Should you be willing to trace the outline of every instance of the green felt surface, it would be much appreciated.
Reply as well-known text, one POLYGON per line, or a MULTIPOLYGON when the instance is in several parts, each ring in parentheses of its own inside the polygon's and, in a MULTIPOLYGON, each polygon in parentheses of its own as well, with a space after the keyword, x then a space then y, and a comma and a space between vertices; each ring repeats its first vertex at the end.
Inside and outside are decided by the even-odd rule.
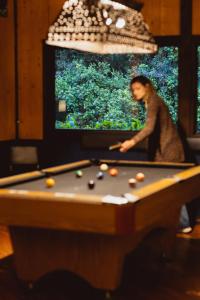
POLYGON ((109 172, 104 172, 105 176, 102 180, 97 180, 96 175, 99 171, 99 166, 90 166, 82 169, 84 175, 80 178, 76 178, 75 171, 66 172, 52 176, 55 180, 56 183, 54 187, 50 188, 47 188, 45 183, 46 179, 45 177, 27 182, 14 185, 10 186, 11 189, 23 190, 36 191, 45 191, 65 193, 95 194, 98 195, 106 195, 110 194, 116 196, 120 196, 125 193, 128 193, 132 190, 136 190, 144 186, 157 181, 164 178, 172 176, 184 170, 183 169, 175 168, 158 168, 138 166, 116 166, 119 172, 118 176, 112 177, 107 173, 109 172), (131 188, 128 183, 128 178, 134 178, 138 172, 143 172, 145 175, 145 181, 136 183, 136 188, 131 188), (89 189, 87 184, 89 180, 95 180, 95 188, 91 190, 89 189))

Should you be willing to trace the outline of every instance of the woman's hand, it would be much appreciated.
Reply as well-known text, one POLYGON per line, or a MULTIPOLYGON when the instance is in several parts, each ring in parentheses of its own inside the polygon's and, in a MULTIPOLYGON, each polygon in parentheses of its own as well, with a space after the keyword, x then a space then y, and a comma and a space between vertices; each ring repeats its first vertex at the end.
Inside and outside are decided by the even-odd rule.
POLYGON ((122 153, 126 152, 136 144, 134 140, 132 139, 128 140, 127 140, 121 144, 120 151, 120 152, 124 152, 122 153))

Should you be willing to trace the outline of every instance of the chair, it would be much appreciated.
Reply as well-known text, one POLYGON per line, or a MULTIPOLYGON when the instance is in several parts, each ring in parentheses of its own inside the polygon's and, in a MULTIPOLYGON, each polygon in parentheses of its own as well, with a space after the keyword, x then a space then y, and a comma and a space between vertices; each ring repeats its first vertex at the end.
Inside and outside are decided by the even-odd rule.
POLYGON ((37 147, 33 146, 12 146, 10 150, 10 160, 9 169, 11 173, 11 174, 15 174, 19 173, 26 172, 34 170, 39 169, 38 152, 38 151, 37 147))

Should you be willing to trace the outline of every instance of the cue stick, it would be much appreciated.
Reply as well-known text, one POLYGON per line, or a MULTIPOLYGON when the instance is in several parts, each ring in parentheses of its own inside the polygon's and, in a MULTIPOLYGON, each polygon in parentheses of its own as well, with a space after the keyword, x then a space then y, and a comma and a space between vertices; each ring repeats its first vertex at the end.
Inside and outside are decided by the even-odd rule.
POLYGON ((109 146, 109 150, 114 150, 120 148, 122 144, 121 142, 117 142, 119 143, 109 146))

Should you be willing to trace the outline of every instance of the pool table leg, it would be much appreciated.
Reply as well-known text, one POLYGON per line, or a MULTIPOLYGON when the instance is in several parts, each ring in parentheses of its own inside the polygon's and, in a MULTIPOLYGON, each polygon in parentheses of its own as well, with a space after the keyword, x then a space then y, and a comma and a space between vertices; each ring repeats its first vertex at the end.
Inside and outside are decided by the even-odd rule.
POLYGON ((92 234, 61 231, 13 227, 10 229, 14 252, 14 258, 17 274, 19 279, 30 282, 34 282, 47 273, 57 270, 66 270, 74 273, 86 280, 94 287, 109 291, 115 290, 119 285, 121 278, 122 270, 125 256, 131 249, 132 244, 127 243, 127 239, 122 236, 114 236, 98 234, 92 234))
MULTIPOLYGON (((84 233, 47 229, 15 227, 10 228, 12 242, 14 251, 14 257, 16 269, 19 279, 30 282, 35 282, 41 277, 50 272, 58 270, 66 270, 74 273, 86 280, 94 287, 105 290, 110 291, 114 290, 118 287, 120 283, 125 256, 133 250, 143 239, 150 231, 151 227, 145 228, 144 231, 135 232, 133 236, 108 235, 95 233, 84 233)), ((168 257, 172 257, 175 242, 176 234, 180 213, 180 207, 172 209, 164 220, 162 226, 157 226, 163 229, 160 241, 162 251, 168 257)))

